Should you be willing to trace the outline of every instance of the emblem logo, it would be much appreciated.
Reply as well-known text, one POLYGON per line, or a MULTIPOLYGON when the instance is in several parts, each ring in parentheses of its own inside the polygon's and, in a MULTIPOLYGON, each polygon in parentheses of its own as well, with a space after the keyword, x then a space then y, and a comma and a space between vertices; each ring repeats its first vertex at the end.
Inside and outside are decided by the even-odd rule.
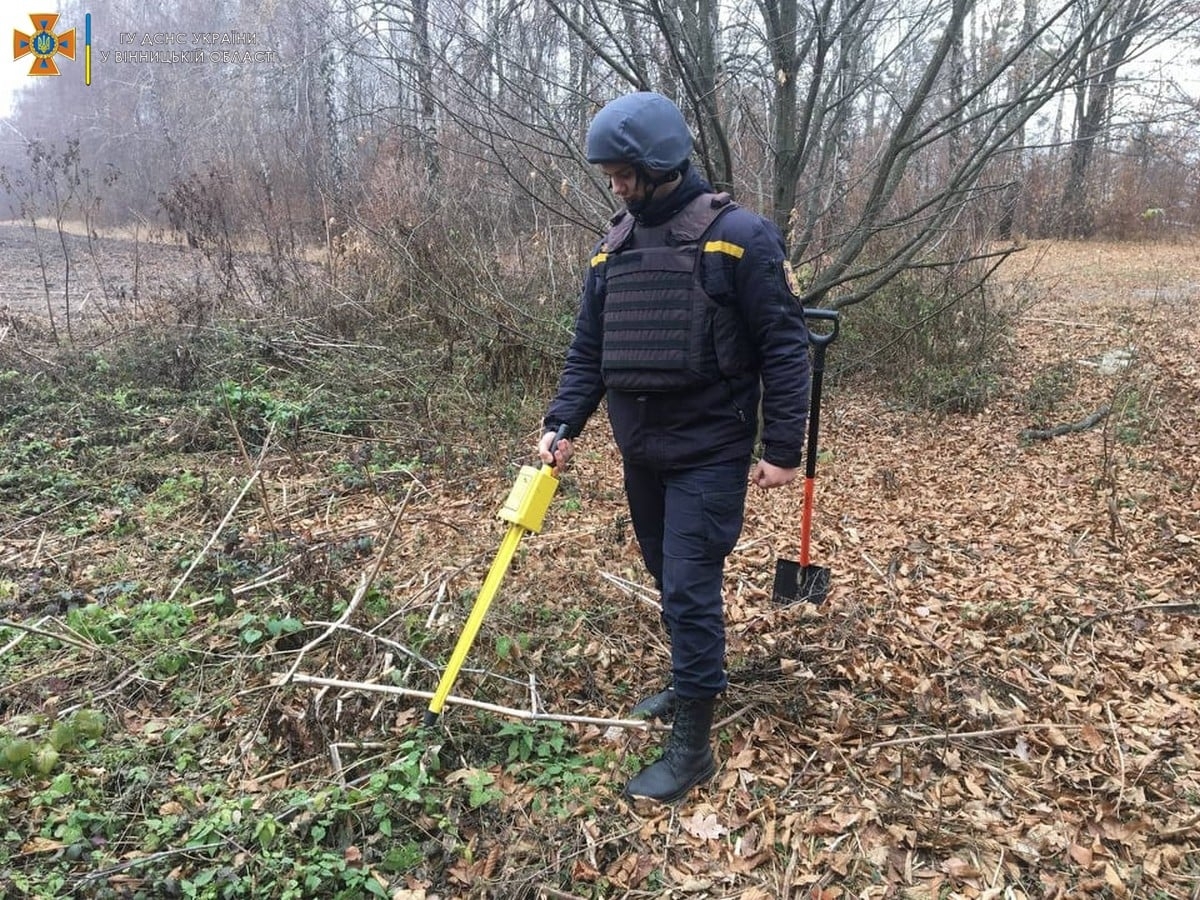
POLYGON ((799 280, 790 262, 785 259, 782 264, 786 284, 791 293, 797 298, 801 296, 802 290, 799 280))
POLYGON ((60 74, 54 58, 58 53, 70 60, 75 60, 75 29, 56 34, 54 29, 59 17, 58 14, 30 14, 35 31, 30 35, 14 29, 13 42, 14 60, 18 60, 32 53, 34 57, 29 75, 34 76, 52 76, 60 74))

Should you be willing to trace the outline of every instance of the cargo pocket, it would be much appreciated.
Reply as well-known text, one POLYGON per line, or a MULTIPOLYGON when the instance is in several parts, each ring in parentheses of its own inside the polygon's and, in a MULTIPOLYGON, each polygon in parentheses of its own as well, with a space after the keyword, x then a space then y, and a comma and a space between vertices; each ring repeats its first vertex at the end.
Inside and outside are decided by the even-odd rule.
POLYGON ((736 544, 742 530, 746 490, 706 492, 702 496, 702 513, 704 521, 704 535, 707 552, 713 557, 724 557, 729 555, 736 544))

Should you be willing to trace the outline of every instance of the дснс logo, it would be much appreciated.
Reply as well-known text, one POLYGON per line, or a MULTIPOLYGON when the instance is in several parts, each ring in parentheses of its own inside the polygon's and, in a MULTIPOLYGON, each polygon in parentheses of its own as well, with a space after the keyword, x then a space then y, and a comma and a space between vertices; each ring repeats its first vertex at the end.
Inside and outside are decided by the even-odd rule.
POLYGON ((54 59, 54 55, 61 54, 68 59, 75 60, 75 28, 60 34, 54 34, 54 27, 59 17, 58 14, 30 14, 35 30, 31 36, 15 29, 13 38, 14 60, 18 60, 30 53, 35 57, 29 74, 35 76, 47 76, 60 74, 54 59))

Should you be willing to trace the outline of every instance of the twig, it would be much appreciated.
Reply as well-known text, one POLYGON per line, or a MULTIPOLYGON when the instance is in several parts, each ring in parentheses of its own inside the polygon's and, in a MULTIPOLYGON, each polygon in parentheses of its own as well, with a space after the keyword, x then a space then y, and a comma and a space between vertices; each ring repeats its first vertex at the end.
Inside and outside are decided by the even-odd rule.
POLYGON ((47 367, 57 370, 61 370, 65 367, 62 364, 40 356, 21 346, 15 348, 20 355, 30 358, 47 367))
POLYGON ((331 623, 323 620, 314 620, 304 624, 318 627, 325 626, 331 629, 344 630, 370 639, 396 650, 406 657, 419 662, 429 669, 434 671, 438 668, 437 664, 427 659, 415 651, 393 640, 381 637, 369 631, 352 626, 340 621, 331 623))
POLYGON ((132 867, 141 866, 178 855, 216 849, 225 846, 225 842, 214 842, 206 844, 169 849, 144 856, 139 856, 129 859, 110 867, 83 875, 76 883, 76 887, 80 887, 90 882, 103 879, 132 867))
MULTIPOLYGON (((29 632, 21 631, 16 637, 3 647, 0 647, 0 658, 23 641, 29 632)), ((0 622, 0 628, 4 627, 2 622, 0 622)))
MULTIPOLYGON (((0 628, 10 628, 58 641, 71 645, 88 652, 98 652, 98 647, 80 640, 73 639, 62 634, 48 631, 22 623, 9 620, 0 620, 0 628)), ((43 619, 38 623, 47 621, 43 619)), ((14 640, 10 646, 16 643, 14 640)), ((6 646, 5 651, 10 648, 6 646)))
POLYGON ((1006 726, 994 729, 969 732, 948 732, 888 740, 863 747, 860 751, 869 751, 884 747, 933 742, 944 742, 988 737, 1034 730, 1054 729, 1065 730, 1079 730, 1084 726, 1052 723, 1028 723, 1023 725, 1006 726))
POLYGON ((1023 320, 1026 322, 1067 326, 1071 327, 1092 328, 1098 328, 1102 327, 1100 323, 1096 323, 1036 317, 1027 317, 1023 320))
POLYGON ((750 703, 740 708, 729 715, 718 721, 712 727, 714 733, 726 727, 730 724, 756 709, 756 704, 750 703))
POLYGON ((793 895, 792 887, 794 882, 796 867, 798 860, 798 841, 793 841, 790 854, 782 877, 781 890, 779 896, 790 899, 793 895))
POLYGON ((1116 721, 1113 715, 1110 703, 1106 702, 1105 709, 1110 728, 1113 734, 1119 764, 1121 780, 1114 814, 1119 815, 1120 808, 1126 785, 1126 765, 1116 721))
POLYGON ((1029 440, 1048 440, 1052 438, 1074 432, 1086 431, 1094 427, 1107 417, 1112 407, 1106 404, 1087 417, 1077 422, 1058 425, 1048 429, 1023 429, 1020 433, 1021 438, 1029 440))
POLYGON ((863 552, 861 555, 868 565, 886 586, 891 587, 892 585, 887 575, 870 557, 867 553, 863 552))
POLYGON ((309 759, 303 760, 286 767, 254 777, 254 781, 265 782, 270 782, 282 776, 285 776, 296 770, 313 764, 320 761, 321 757, 317 756, 309 759))
POLYGON ((1191 833, 1200 823, 1200 813, 1197 814, 1177 828, 1163 831, 1157 831, 1155 835, 1159 839, 1176 837, 1191 833))
POLYGON ((276 423, 272 422, 260 450, 257 463, 252 464, 239 430, 229 401, 226 396, 225 401, 225 410, 233 432, 241 456, 248 469, 252 469, 258 489, 258 494, 272 535, 278 535, 278 530, 275 524, 265 486, 262 481, 261 465, 272 439, 276 423))
MULTIPOLYGON (((556 855, 555 864, 560 870, 567 868, 566 863, 581 856, 587 856, 589 862, 593 862, 595 858, 595 851, 599 848, 620 842, 642 830, 646 826, 638 821, 634 826, 625 830, 610 834, 599 840, 595 839, 585 829, 586 846, 564 853, 556 855)), ((543 877, 551 871, 551 866, 547 865, 529 879, 523 881, 522 885, 531 885, 539 878, 543 877)), ((560 890, 541 883, 537 887, 539 891, 552 890, 560 890)), ((564 895, 560 893, 554 900, 564 900, 564 895)), ((566 894, 565 898, 570 898, 574 895, 566 894)), ((519 892, 513 891, 514 896, 519 892)))
MULTIPOLYGON (((40 518, 47 516, 79 502, 84 498, 80 497, 76 497, 55 506, 30 516, 22 520, 12 527, 0 534, 0 540, 6 539, 11 535, 15 534, 26 526, 31 524, 40 518)), ((46 532, 43 532, 43 539, 46 532)))
MULTIPOLYGON (((535 713, 525 709, 518 709, 451 695, 446 698, 445 702, 474 708, 528 721, 542 721, 617 727, 644 730, 667 730, 665 726, 661 727, 652 725, 648 720, 619 719, 546 713, 535 713)), ((329 687, 385 693, 426 700, 434 698, 434 692, 377 684, 326 678, 296 673, 287 677, 287 681, 298 684, 311 684, 329 687)), ((282 678, 275 684, 286 683, 282 678)))
POLYGON ((1083 621, 1072 633, 1066 644, 1066 652, 1069 656, 1072 651, 1075 641, 1081 632, 1100 621, 1116 616, 1145 611, 1155 611, 1173 613, 1183 613, 1200 614, 1200 602, 1193 601, 1189 602, 1144 604, 1119 610, 1108 610, 1094 615, 1083 621))
POLYGON ((340 750, 336 744, 330 744, 328 750, 332 766, 335 774, 339 782, 345 785, 344 769, 340 755, 340 750))
POLYGON ((539 893, 550 900, 584 900, 586 899, 578 895, 562 891, 544 884, 540 884, 538 888, 539 893))
MULTIPOLYGON (((271 585, 286 579, 292 574, 290 569, 285 565, 264 573, 258 581, 237 585, 229 590, 231 596, 236 597, 271 585)), ((195 599, 190 605, 194 608, 215 602, 218 595, 195 599)))
POLYGON ((340 749, 344 747, 356 749, 386 749, 387 745, 381 742, 368 742, 358 743, 336 742, 328 745, 329 754, 336 776, 343 786, 347 784, 344 767, 341 758, 340 749))
POLYGON ((371 569, 363 574, 354 595, 345 610, 336 622, 330 624, 322 634, 307 643, 300 649, 292 666, 281 684, 286 684, 298 669, 307 652, 324 641, 340 627, 346 623, 368 591, 386 557, 392 540, 407 507, 413 493, 414 485, 410 484, 409 489, 399 510, 393 519, 391 526, 371 569))
POLYGON ((989 887, 995 890, 998 880, 999 882, 1002 872, 1005 859, 1006 849, 1002 847, 1001 852, 992 876, 989 887))
POLYGON ((451 572, 444 572, 437 580, 432 582, 427 579, 425 584, 416 594, 409 598, 409 605, 396 609, 381 621, 372 627, 372 632, 380 630, 396 619, 407 614, 412 605, 436 585, 437 589, 437 597, 432 610, 426 623, 427 628, 432 626, 436 618, 436 611, 445 593, 447 582, 474 564, 481 558, 482 553, 465 562, 451 572))
POLYGON ((598 573, 606 580, 636 599, 644 603, 656 611, 661 613, 662 609, 661 604, 653 598, 655 593, 648 588, 629 580, 602 570, 598 573))
MULTIPOLYGON (((438 590, 433 604, 427 618, 425 627, 428 629, 432 627, 441 604, 444 598, 448 580, 447 577, 443 577, 439 582, 438 590)), ((412 671, 412 662, 411 659, 405 669, 402 680, 407 682, 408 678, 412 671)))
POLYGON ((171 602, 190 576, 192 572, 216 542, 219 536, 233 516, 244 497, 258 477, 258 469, 247 479, 238 495, 220 523, 213 532, 205 546, 194 559, 180 578, 166 600, 167 604, 171 602))

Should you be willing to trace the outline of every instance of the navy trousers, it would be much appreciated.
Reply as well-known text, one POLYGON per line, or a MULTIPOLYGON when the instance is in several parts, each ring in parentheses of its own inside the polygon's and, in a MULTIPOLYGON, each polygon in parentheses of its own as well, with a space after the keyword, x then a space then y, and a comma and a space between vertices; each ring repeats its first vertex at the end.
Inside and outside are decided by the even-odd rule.
POLYGON ((680 470, 662 470, 624 462, 625 486, 633 525, 646 566, 661 589, 664 623, 670 635, 673 686, 680 698, 712 698, 727 687, 725 668, 725 629, 723 603, 723 576, 725 559, 733 549, 742 530, 750 460, 745 459, 680 470))

